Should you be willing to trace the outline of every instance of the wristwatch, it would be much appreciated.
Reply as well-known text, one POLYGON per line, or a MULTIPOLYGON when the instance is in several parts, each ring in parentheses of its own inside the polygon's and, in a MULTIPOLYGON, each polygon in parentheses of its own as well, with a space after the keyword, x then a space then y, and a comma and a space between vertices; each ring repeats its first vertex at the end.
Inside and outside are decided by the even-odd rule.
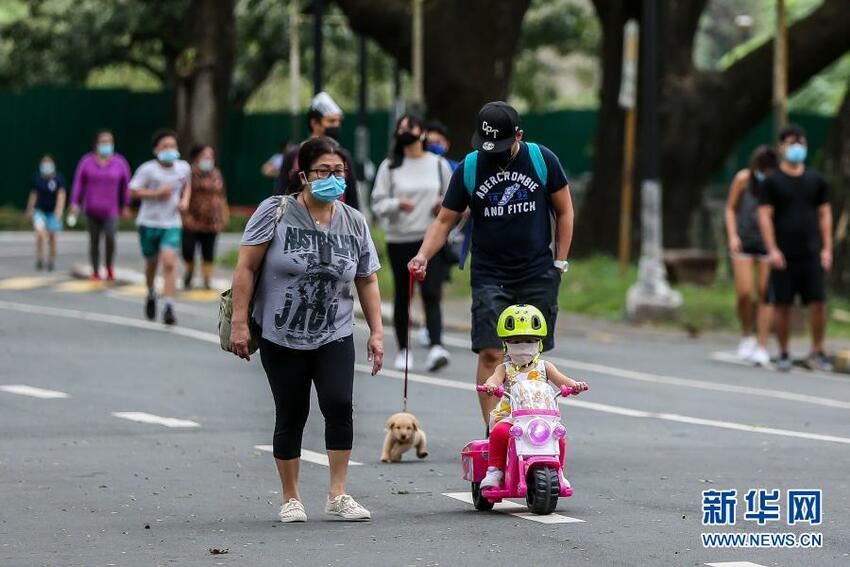
POLYGON ((555 268, 563 274, 569 271, 569 262, 566 260, 555 260, 553 263, 555 268))

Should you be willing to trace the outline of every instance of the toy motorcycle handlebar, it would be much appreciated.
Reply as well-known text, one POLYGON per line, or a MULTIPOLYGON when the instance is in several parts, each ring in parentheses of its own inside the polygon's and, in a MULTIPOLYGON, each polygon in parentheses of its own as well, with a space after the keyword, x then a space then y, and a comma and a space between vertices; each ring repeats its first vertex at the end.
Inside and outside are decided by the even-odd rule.
POLYGON ((479 392, 498 397, 502 397, 505 392, 504 386, 502 385, 497 386, 495 390, 492 394, 489 394, 486 385, 477 385, 475 389, 479 392))
MULTIPOLYGON (((556 397, 559 396, 566 398, 566 397, 580 393, 580 390, 579 390, 562 385, 556 397)), ((505 393, 505 389, 503 385, 499 385, 491 395, 497 397, 502 397, 505 393)), ((487 394, 488 392, 486 385, 476 385, 476 391, 487 394)))
POLYGON ((565 385, 561 385, 558 395, 565 398, 571 395, 577 395, 581 391, 574 388, 571 388, 565 385))

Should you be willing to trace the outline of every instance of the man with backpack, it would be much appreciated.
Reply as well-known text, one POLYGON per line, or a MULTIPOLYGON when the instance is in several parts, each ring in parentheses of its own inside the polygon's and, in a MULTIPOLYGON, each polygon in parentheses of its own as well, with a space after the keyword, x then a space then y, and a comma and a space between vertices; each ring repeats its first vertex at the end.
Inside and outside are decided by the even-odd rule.
MULTIPOLYGON (((473 152, 467 155, 453 175, 438 216, 429 228, 419 251, 408 265, 417 277, 424 277, 429 260, 443 247, 450 231, 460 219, 467 206, 471 211, 471 225, 468 229, 463 256, 471 244, 472 327, 471 334, 472 350, 478 354, 477 383, 482 384, 503 360, 502 346, 496 332, 497 319, 502 310, 513 304, 532 304, 543 312, 549 324, 549 333, 543 343, 544 351, 553 348, 560 278, 570 268, 567 259, 573 233, 573 210, 568 181, 558 158, 546 147, 524 142, 517 111, 503 101, 487 103, 479 112, 476 130, 472 138, 473 152)), ((482 414, 486 423, 496 401, 479 393, 482 414)))

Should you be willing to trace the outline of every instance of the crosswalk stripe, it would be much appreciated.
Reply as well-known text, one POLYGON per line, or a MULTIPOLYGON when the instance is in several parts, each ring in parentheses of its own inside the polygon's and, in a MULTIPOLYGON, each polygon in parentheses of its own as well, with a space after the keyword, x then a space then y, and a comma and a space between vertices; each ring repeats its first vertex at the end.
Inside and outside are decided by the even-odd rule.
POLYGON ((47 399, 68 398, 68 394, 63 392, 52 390, 39 388, 26 385, 0 385, 0 390, 14 394, 29 396, 37 398, 47 399))
POLYGON ((730 562, 720 562, 706 563, 705 565, 709 567, 766 567, 763 565, 747 561, 732 561, 730 562))
POLYGON ((34 276, 30 277, 13 277, 0 280, 0 290, 11 291, 30 290, 48 285, 56 281, 56 277, 38 276, 34 276))
POLYGON ((99 291, 105 289, 105 285, 102 281, 80 280, 72 280, 56 284, 52 289, 55 291, 67 293, 85 293, 99 291))
POLYGON ((189 420, 159 416, 143 412, 113 412, 112 415, 116 417, 141 423, 156 424, 171 428, 189 428, 200 427, 199 423, 189 420))
MULTIPOLYGON (((329 461, 326 454, 316 452, 304 449, 301 449, 301 460, 324 466, 329 466, 329 461)), ((255 445, 254 448, 261 451, 273 453, 273 449, 272 445, 255 445)), ((349 466, 359 466, 363 464, 353 460, 349 460, 349 466)))
MULTIPOLYGON (((540 515, 534 514, 528 511, 526 506, 510 501, 504 501, 495 504, 493 510, 539 523, 548 524, 579 523, 583 523, 586 521, 579 519, 554 513, 546 515, 540 515)), ((469 504, 473 503, 472 495, 468 492, 449 492, 441 494, 450 498, 469 504)))

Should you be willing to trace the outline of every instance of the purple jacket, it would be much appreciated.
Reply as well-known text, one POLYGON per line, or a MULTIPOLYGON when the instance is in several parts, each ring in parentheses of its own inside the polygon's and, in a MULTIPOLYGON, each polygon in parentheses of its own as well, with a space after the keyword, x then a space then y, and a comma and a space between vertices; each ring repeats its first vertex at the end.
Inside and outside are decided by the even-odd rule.
POLYGON ((105 165, 101 166, 93 152, 89 152, 82 157, 77 167, 72 187, 71 204, 78 205, 83 204, 83 210, 88 214, 98 218, 105 219, 118 217, 121 209, 130 204, 129 182, 131 175, 129 166, 125 158, 121 155, 116 153, 105 165))

